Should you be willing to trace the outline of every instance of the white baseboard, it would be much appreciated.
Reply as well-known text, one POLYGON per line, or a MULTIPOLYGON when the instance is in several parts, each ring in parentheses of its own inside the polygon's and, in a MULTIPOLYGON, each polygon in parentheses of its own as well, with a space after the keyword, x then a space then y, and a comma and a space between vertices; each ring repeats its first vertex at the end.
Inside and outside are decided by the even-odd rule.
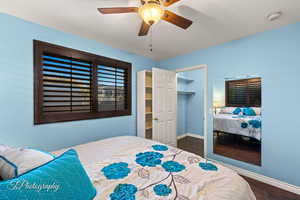
POLYGON ((204 139, 204 136, 196 134, 190 133, 186 133, 178 136, 177 137, 178 140, 188 136, 201 139, 204 139))
POLYGON ((294 185, 272 178, 259 174, 253 172, 237 167, 218 161, 211 159, 207 159, 215 162, 216 162, 231 169, 235 171, 239 174, 245 176, 259 181, 273 186, 290 192, 300 195, 300 187, 294 185))
POLYGON ((188 134, 183 134, 178 136, 177 135, 177 140, 181 139, 188 136, 186 135, 188 134))

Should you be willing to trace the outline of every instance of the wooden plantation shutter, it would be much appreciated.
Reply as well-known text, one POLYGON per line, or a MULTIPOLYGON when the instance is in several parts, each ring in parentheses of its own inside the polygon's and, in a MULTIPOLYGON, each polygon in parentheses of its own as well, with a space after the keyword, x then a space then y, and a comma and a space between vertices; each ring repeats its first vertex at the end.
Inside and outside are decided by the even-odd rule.
POLYGON ((260 107, 261 105, 261 79, 259 78, 254 78, 250 79, 246 79, 238 80, 226 81, 226 106, 231 107, 260 107))
POLYGON ((99 112, 104 111, 119 111, 123 110, 127 108, 128 92, 127 93, 128 85, 128 69, 124 69, 120 68, 104 66, 103 65, 99 65, 97 66, 98 80, 98 110, 99 112))
POLYGON ((118 116, 131 115, 131 64, 124 62, 100 56, 39 41, 34 41, 34 66, 35 86, 34 90, 35 98, 35 113, 34 119, 35 124, 78 120, 118 116))
POLYGON ((252 79, 248 79, 248 99, 249 105, 252 105, 254 107, 261 107, 261 79, 259 78, 254 78, 252 79))
POLYGON ((238 106, 242 106, 242 105, 246 106, 247 102, 247 82, 243 80, 238 80, 236 81, 227 81, 226 84, 226 95, 227 99, 226 106, 234 106, 232 107, 238 106))
POLYGON ((54 112, 58 113, 73 112, 91 112, 91 88, 92 66, 88 61, 83 61, 72 58, 64 57, 56 55, 45 53, 43 55, 43 76, 43 92, 44 96, 43 101, 43 113, 54 112))

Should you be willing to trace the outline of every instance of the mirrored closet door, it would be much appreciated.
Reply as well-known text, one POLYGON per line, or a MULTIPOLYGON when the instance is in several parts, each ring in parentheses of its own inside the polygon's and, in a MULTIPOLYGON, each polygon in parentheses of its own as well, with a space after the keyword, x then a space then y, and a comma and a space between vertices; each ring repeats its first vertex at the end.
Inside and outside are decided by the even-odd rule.
POLYGON ((262 103, 261 94, 261 87, 262 79, 259 77, 247 77, 231 78, 214 81, 213 100, 214 114, 213 123, 214 153, 237 160, 257 165, 261 165, 261 154, 262 132, 262 111, 261 107, 262 103))

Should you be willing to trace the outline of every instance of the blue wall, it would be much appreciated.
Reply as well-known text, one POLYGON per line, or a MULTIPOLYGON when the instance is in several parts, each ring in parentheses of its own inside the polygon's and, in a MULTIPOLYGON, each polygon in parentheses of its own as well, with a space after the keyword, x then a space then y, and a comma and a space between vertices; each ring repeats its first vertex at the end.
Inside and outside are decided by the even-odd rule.
POLYGON ((157 66, 168 69, 173 69, 204 64, 208 64, 208 99, 209 107, 212 108, 213 84, 214 80, 224 80, 225 77, 233 77, 248 74, 262 77, 262 108, 264 123, 263 122, 262 149, 262 166, 260 167, 227 158, 213 154, 212 119, 212 112, 210 112, 208 122, 208 157, 271 177, 299 186, 300 186, 300 180, 298 172, 300 168, 300 132, 298 128, 300 108, 299 103, 300 95, 299 91, 300 81, 300 23, 296 23, 279 29, 257 34, 253 36, 230 42, 203 50, 198 51, 185 55, 159 62, 157 66))
POLYGON ((186 95, 177 95, 177 136, 179 136, 187 133, 187 108, 188 96, 186 95))
POLYGON ((203 136, 204 132, 204 126, 203 122, 204 112, 204 74, 203 70, 199 69, 197 70, 189 71, 185 72, 184 76, 186 76, 194 80, 194 81, 189 84, 188 86, 189 90, 194 91, 195 91, 195 95, 190 95, 189 97, 187 109, 187 132, 203 136))
POLYGON ((204 131, 203 129, 204 103, 204 75, 203 70, 198 69, 198 70, 183 72, 178 73, 178 76, 186 77, 195 81, 190 82, 182 81, 180 78, 178 81, 178 91, 192 91, 196 93, 193 95, 178 95, 178 100, 177 98, 178 103, 177 108, 178 112, 177 123, 177 135, 181 135, 186 133, 190 133, 204 136, 203 135, 204 131))
POLYGON ((149 59, 109 47, 91 40, 86 39, 22 20, 5 14, 0 14, 0 22, 1 26, 0 37, 0 117, 0 142, 8 145, 25 146, 30 146, 47 150, 53 150, 72 145, 83 143, 108 137, 123 135, 136 135, 136 72, 146 68, 154 67, 155 63, 149 59), (133 78, 132 82, 133 100, 132 116, 101 119, 43 125, 33 126, 33 48, 32 39, 40 40, 72 48, 126 61, 133 64, 133 78))

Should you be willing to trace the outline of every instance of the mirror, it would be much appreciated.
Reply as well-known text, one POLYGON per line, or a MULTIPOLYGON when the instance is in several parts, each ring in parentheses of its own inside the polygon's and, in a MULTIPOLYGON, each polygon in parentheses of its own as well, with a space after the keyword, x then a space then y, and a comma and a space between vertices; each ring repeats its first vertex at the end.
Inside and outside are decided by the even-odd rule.
POLYGON ((231 78, 215 81, 213 91, 213 104, 214 114, 213 121, 214 153, 237 160, 261 166, 261 152, 262 130, 261 87, 262 79, 259 77, 254 77, 246 76, 248 77, 231 78))

